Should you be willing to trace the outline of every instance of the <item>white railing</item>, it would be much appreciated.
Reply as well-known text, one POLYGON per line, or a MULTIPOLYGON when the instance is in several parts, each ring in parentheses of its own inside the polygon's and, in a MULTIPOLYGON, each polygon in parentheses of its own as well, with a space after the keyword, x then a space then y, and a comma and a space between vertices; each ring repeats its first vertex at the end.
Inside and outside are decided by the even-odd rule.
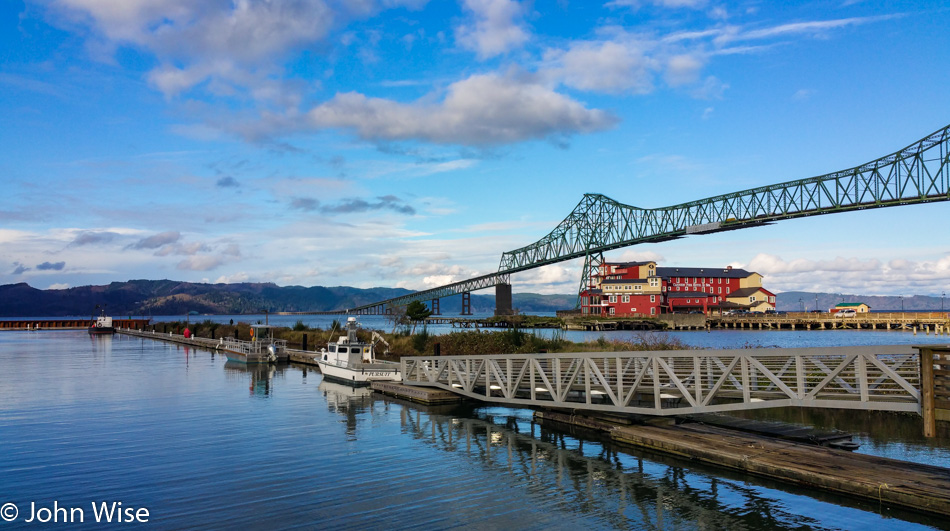
POLYGON ((659 415, 675 415, 721 411, 791 406, 920 412, 920 370, 918 354, 913 347, 901 345, 866 347, 668 351, 420 357, 404 357, 401 361, 404 384, 443 388, 471 398, 512 405, 594 410, 659 415))

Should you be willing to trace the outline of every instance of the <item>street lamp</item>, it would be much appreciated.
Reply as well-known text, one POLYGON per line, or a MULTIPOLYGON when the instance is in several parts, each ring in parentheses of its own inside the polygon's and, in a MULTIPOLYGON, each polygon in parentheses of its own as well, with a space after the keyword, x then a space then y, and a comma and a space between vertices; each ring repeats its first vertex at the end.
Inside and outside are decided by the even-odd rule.
POLYGON ((941 303, 941 310, 943 313, 944 309, 944 301, 946 293, 945 294, 945 290, 942 294, 941 303))
POLYGON ((899 297, 901 301, 901 311, 903 314, 904 310, 904 304, 903 295, 900 295, 899 297))
POLYGON ((803 298, 800 297, 799 303, 800 301, 801 309, 802 313, 806 312, 805 311, 804 305, 803 298))
POLYGON ((816 313, 819 309, 818 304, 818 296, 816 293, 815 297, 815 301, 816 305, 815 307, 816 313))

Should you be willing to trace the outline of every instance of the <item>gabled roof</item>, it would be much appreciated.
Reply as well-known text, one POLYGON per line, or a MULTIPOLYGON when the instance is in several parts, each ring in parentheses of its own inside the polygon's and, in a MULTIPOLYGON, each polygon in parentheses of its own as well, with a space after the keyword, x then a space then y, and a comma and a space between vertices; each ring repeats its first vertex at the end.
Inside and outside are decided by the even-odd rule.
POLYGON ((736 290, 728 294, 728 298, 737 297, 747 297, 755 294, 761 291, 770 296, 775 295, 764 288, 760 287, 749 287, 736 290))
POLYGON ((753 274, 743 269, 713 268, 664 267, 656 267, 656 275, 664 278, 675 277, 702 277, 725 278, 738 278, 736 279, 746 278, 753 274))
POLYGON ((871 307, 865 303, 861 302, 856 302, 854 303, 839 303, 834 306, 837 308, 847 308, 851 307, 852 308, 860 307, 862 305, 868 306, 869 309, 871 307))

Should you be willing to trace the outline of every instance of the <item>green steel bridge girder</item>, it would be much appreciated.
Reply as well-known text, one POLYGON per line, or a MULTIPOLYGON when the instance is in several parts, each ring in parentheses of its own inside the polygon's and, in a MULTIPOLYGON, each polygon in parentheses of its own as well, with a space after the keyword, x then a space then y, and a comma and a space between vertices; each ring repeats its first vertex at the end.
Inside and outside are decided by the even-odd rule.
POLYGON ((950 200, 950 125, 898 151, 854 168, 824 175, 726 194, 672 206, 653 209, 644 209, 620 203, 600 194, 586 194, 572 212, 550 233, 535 243, 502 254, 498 273, 513 273, 637 244, 659 242, 683 237, 690 234, 705 234, 766 224, 781 220, 867 209, 950 200))

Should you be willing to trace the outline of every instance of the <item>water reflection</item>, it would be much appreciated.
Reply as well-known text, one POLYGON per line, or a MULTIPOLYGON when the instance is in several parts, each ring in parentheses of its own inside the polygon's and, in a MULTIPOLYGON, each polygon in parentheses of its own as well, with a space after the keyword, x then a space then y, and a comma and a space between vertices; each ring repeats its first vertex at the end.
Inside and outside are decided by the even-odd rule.
POLYGON ((893 511, 832 495, 799 489, 775 482, 763 481, 709 467, 698 467, 673 458, 642 453, 626 448, 620 451, 608 441, 581 438, 570 434, 566 426, 535 423, 528 412, 501 408, 467 412, 458 409, 454 415, 432 412, 422 406, 385 397, 379 400, 402 402, 400 422, 404 432, 434 448, 474 462, 497 473, 508 475, 512 483, 523 485, 529 495, 564 511, 575 511, 606 519, 607 526, 624 529, 656 528, 763 529, 838 528, 834 521, 851 522, 843 527, 851 527, 859 522, 880 523, 879 511, 887 511, 887 517, 905 520, 892 522, 891 527, 913 522, 935 525, 929 517, 903 511, 893 511))
POLYGON ((89 339, 95 356, 111 357, 113 344, 113 336, 110 334, 88 334, 89 339))
POLYGON ((370 409, 373 403, 373 391, 368 387, 357 387, 321 380, 318 389, 326 399, 329 411, 342 415, 345 419, 347 440, 356 440, 356 429, 360 414, 370 409))
POLYGON ((224 363, 225 371, 232 377, 238 377, 243 378, 250 377, 249 390, 249 396, 254 397, 266 398, 273 395, 274 389, 273 381, 277 375, 283 372, 284 366, 276 364, 247 364, 229 360, 224 363))

